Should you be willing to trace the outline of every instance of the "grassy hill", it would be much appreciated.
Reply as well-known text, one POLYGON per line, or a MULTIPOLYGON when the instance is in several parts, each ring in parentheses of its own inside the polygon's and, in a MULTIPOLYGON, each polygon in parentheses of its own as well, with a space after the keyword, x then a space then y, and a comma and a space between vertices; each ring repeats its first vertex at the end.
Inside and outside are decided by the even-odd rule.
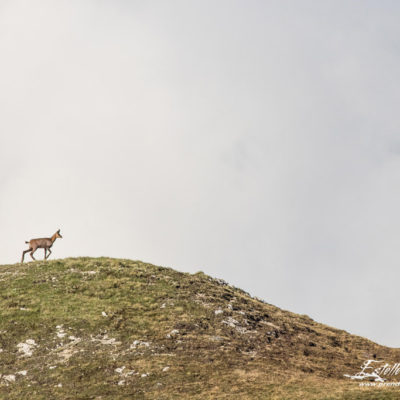
POLYGON ((189 274, 137 261, 102 258, 73 258, 60 260, 0 266, 0 399, 257 399, 400 399, 400 388, 365 388, 342 376, 358 372, 362 363, 369 358, 381 359, 391 363, 400 362, 400 351, 378 345, 366 339, 318 323, 306 316, 285 311, 252 297, 248 293, 201 273, 189 274))

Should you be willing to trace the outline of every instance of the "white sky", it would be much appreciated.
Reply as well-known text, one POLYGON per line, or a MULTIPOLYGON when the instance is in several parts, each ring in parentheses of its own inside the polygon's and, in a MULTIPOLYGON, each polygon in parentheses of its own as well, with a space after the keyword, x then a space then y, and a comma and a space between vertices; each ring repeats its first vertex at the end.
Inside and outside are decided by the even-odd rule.
POLYGON ((59 227, 65 238, 54 245, 52 257, 105 256, 137 259, 190 272, 202 271, 225 280, 276 305, 391 346, 400 347, 400 322, 396 313, 400 272, 400 138, 399 133, 400 3, 395 1, 229 1, 102 1, 33 1, 0 0, 0 264, 18 262, 27 239, 52 235, 59 227))

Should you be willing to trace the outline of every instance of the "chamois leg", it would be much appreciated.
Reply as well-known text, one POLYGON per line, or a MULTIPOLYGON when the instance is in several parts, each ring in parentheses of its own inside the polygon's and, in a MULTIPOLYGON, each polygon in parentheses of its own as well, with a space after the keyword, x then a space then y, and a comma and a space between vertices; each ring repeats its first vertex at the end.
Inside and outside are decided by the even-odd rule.
POLYGON ((31 258, 34 260, 36 260, 33 255, 36 250, 37 249, 35 249, 31 251, 30 254, 31 258))
POLYGON ((46 254, 46 248, 44 248, 44 260, 46 260, 47 259, 46 254))
POLYGON ((21 264, 22 263, 24 262, 24 257, 26 253, 32 251, 32 248, 28 248, 30 249, 23 251, 22 256, 21 264))
POLYGON ((48 254, 46 258, 47 260, 50 255, 51 253, 50 247, 48 250, 47 248, 48 254))

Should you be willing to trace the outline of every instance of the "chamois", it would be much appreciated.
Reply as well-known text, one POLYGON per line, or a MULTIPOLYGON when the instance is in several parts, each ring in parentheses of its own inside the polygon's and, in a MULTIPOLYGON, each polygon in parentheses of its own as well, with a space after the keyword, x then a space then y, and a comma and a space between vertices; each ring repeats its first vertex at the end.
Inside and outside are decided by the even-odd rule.
POLYGON ((43 248, 44 250, 44 258, 45 260, 49 257, 51 253, 50 249, 57 238, 62 238, 61 234, 60 233, 60 229, 50 238, 39 238, 30 240, 29 243, 27 240, 25 243, 29 244, 29 249, 28 249, 24 251, 23 250, 21 263, 25 262, 24 261, 24 257, 27 252, 30 252, 31 258, 34 260, 36 260, 33 255, 35 251, 39 248, 43 248), (47 252, 48 250, 49 254, 47 256, 47 252))

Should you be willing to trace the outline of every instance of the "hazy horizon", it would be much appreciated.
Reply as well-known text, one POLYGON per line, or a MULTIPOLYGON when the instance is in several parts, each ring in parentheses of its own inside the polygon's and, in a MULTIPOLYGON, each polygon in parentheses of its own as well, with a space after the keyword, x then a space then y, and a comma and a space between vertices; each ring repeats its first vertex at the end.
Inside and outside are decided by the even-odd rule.
MULTIPOLYGON (((189 272, 200 271, 221 278, 275 305, 389 346, 400 347, 400 322, 388 311, 397 298, 398 261, 400 181, 400 140, 397 114, 400 53, 398 44, 400 3, 389 1, 174 1, 32 1, 0 1, 0 110, 0 264, 18 263, 27 239, 52 235, 59 227, 64 238, 55 243, 51 257, 102 256, 136 259, 189 272)), ((36 258, 44 258, 40 249, 36 258)))

